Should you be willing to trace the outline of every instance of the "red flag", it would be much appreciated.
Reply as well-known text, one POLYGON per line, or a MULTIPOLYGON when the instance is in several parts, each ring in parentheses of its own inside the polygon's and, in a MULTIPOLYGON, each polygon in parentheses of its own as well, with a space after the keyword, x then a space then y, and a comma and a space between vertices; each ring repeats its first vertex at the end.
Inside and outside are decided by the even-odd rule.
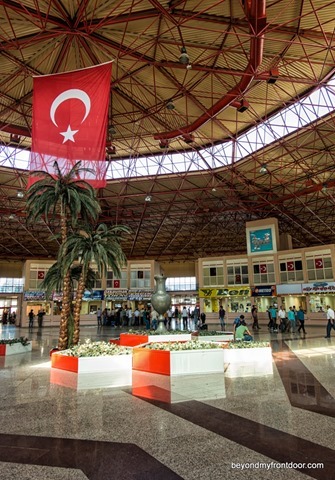
POLYGON ((323 259, 316 259, 314 260, 315 264, 315 267, 316 269, 323 268, 323 259))
POLYGON ((45 272, 43 271, 38 271, 38 279, 40 279, 40 280, 45 278, 45 272))
POLYGON ((293 261, 289 261, 288 263, 287 261, 287 270, 290 271, 294 271, 294 263, 293 261))
POLYGON ((260 267, 260 273, 267 273, 267 265, 265 264, 261 264, 260 267))
POLYGON ((120 280, 114 280, 113 283, 114 288, 120 288, 120 280))
POLYGON ((83 172, 82 178, 98 189, 106 185, 106 138, 108 107, 110 94, 111 68, 112 64, 110 62, 95 67, 59 74, 34 77, 33 102, 32 147, 30 159, 30 171, 41 170, 54 174, 53 163, 57 162, 63 174, 67 173, 77 162, 81 160, 81 167, 88 168, 95 173, 83 172))

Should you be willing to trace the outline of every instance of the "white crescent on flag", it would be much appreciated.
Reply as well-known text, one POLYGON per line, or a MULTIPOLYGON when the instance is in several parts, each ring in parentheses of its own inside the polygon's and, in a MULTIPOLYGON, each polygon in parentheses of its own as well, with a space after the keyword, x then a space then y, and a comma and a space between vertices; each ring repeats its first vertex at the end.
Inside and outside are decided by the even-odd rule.
MULTIPOLYGON (((81 122, 82 124, 90 113, 91 107, 91 102, 90 98, 86 92, 82 90, 78 89, 70 89, 63 92, 56 97, 53 102, 50 109, 50 118, 54 125, 58 127, 55 117, 56 112, 59 106, 64 102, 71 99, 78 99, 84 104, 85 108, 85 114, 81 122)), ((70 125, 68 125, 67 130, 59 133, 64 137, 63 144, 67 141, 75 142, 74 136, 79 130, 72 130, 70 125)))

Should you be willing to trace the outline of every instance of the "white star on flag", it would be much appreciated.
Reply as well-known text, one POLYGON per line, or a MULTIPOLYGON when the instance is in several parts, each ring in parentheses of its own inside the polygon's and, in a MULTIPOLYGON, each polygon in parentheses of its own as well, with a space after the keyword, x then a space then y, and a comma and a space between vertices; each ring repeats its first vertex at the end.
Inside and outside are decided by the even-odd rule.
POLYGON ((71 126, 69 124, 66 132, 60 132, 60 134, 64 136, 63 144, 68 141, 70 141, 75 142, 74 137, 74 135, 79 131, 77 130, 71 130, 71 126))

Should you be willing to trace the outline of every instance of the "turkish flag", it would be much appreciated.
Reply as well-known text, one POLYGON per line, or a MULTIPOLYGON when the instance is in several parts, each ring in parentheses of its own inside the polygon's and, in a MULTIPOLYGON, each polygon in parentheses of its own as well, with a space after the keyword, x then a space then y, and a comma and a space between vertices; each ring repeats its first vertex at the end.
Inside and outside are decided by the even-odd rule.
POLYGON ((288 263, 287 261, 287 270, 290 271, 294 271, 294 263, 293 261, 289 261, 288 263))
POLYGON ((39 280, 43 280, 45 277, 45 272, 43 271, 38 271, 38 278, 39 280))
MULTIPOLYGON (((32 134, 32 148, 30 158, 30 171, 43 170, 51 174, 55 173, 53 165, 56 160, 63 175, 68 173, 75 164, 80 161, 82 168, 92 170, 92 172, 81 172, 81 179, 85 180, 95 187, 100 188, 106 185, 106 137, 112 63, 112 62, 80 70, 58 74, 33 77, 33 111, 32 134)), ((30 184, 37 180, 29 180, 30 184)))
POLYGON ((120 288, 120 280, 113 280, 113 284, 114 288, 120 288))
POLYGON ((261 264, 260 267, 260 273, 267 273, 267 265, 265 264, 261 264))
POLYGON ((316 269, 323 268, 323 259, 316 259, 314 260, 315 264, 315 267, 316 269))

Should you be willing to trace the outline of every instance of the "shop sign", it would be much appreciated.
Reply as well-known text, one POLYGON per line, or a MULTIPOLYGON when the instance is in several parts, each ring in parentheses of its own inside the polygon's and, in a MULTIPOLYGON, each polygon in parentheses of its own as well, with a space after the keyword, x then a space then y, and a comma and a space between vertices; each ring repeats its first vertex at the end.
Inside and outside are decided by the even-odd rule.
POLYGON ((282 285, 277 285, 277 295, 288 294, 302 294, 302 285, 300 284, 280 284, 282 285))
POLYGON ((62 292, 54 292, 52 295, 52 300, 56 302, 61 302, 63 298, 62 292))
POLYGON ((242 287, 244 288, 234 286, 232 287, 227 287, 211 289, 212 288, 205 288, 199 289, 199 297, 202 298, 212 298, 228 296, 250 296, 250 288, 248 287, 242 287))
POLYGON ((335 293, 335 282, 314 282, 316 283, 302 284, 302 290, 304 294, 309 294, 330 293, 335 293))
POLYGON ((40 300, 38 301, 44 300, 46 299, 46 295, 45 291, 25 291, 23 295, 24 302, 25 301, 33 301, 40 300))
POLYGON ((259 286, 251 287, 251 295, 252 297, 265 296, 276 296, 277 294, 276 290, 276 286, 272 285, 273 286, 259 286))
POLYGON ((128 289, 106 289, 105 292, 105 299, 108 300, 113 300, 113 301, 117 300, 122 301, 126 301, 128 298, 128 289))
POLYGON ((147 300, 151 300, 152 294, 153 296, 154 291, 153 289, 149 289, 147 290, 129 290, 128 293, 128 300, 132 301, 137 300, 135 301, 147 300))
POLYGON ((83 301, 96 301, 103 300, 104 298, 104 291, 102 290, 96 290, 90 291, 86 290, 84 293, 83 297, 83 301))

